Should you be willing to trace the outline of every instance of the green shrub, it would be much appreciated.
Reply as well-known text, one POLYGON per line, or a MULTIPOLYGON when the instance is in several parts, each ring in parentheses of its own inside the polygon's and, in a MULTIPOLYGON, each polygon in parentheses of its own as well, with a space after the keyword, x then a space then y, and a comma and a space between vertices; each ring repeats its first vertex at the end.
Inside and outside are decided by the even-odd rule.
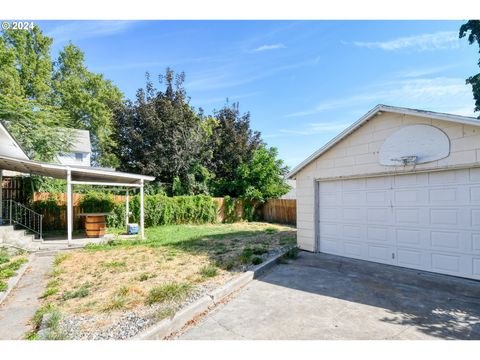
POLYGON ((7 287, 7 283, 1 280, 0 281, 0 292, 6 291, 8 286, 7 287))
POLYGON ((109 212, 113 211, 115 205, 115 201, 113 195, 104 191, 89 191, 81 198, 80 202, 80 206, 83 212, 90 213, 96 213, 109 212))

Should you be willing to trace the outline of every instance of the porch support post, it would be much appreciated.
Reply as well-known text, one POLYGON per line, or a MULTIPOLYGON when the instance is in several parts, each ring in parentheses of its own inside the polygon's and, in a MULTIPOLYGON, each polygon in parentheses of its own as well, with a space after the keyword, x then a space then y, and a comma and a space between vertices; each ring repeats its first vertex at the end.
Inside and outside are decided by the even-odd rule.
POLYGON ((73 212, 72 193, 71 174, 71 170, 68 166, 67 169, 67 240, 68 246, 71 246, 73 227, 73 212))
POLYGON ((141 237, 143 241, 145 239, 144 226, 144 181, 142 178, 140 181, 141 185, 140 190, 140 219, 141 233, 141 237))
POLYGON ((129 215, 129 189, 127 189, 126 192, 126 209, 125 220, 126 222, 125 225, 128 232, 129 215))

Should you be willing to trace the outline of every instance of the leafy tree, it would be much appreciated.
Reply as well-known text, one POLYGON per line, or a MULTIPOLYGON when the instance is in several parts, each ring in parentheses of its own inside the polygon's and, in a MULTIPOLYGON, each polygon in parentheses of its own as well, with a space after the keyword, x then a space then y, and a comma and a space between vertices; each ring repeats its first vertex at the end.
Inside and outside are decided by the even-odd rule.
POLYGON ((212 124, 213 128, 212 136, 208 144, 212 151, 212 160, 207 165, 209 170, 216 175, 212 181, 213 193, 218 196, 229 195, 235 197, 242 195, 238 190, 235 184, 238 169, 242 164, 247 163, 251 160, 255 151, 263 144, 260 133, 250 129, 250 115, 248 112, 242 115, 240 114, 238 102, 231 105, 227 104, 221 109, 213 114, 216 121, 212 124))
MULTIPOLYGON (((20 31, 11 29, 3 31, 2 36, 3 47, 9 49, 8 53, 8 57, 13 59, 14 65, 17 70, 21 88, 16 90, 15 95, 24 96, 29 99, 38 101, 42 105, 50 102, 52 90, 51 88, 52 68, 52 62, 50 54, 50 50, 53 40, 43 34, 41 30, 36 26, 31 30, 24 30, 20 31)), ((11 68, 7 68, 7 72, 11 72, 11 68)), ((2 73, 5 71, 2 66, 2 73)))
POLYGON ((12 96, 18 96, 23 95, 23 90, 21 86, 19 73, 16 68, 15 53, 14 49, 8 46, 4 38, 0 36, 0 94, 12 96))
POLYGON ((254 152, 252 159, 248 162, 240 165, 236 175, 237 179, 234 183, 237 192, 245 199, 249 200, 264 201, 270 198, 278 198, 285 194, 290 190, 290 186, 285 182, 285 176, 288 171, 288 167, 284 165, 283 160, 277 158, 278 154, 278 150, 274 147, 268 148, 261 146, 254 152))
MULTIPOLYGON (((460 27, 459 36, 461 38, 465 37, 469 31, 468 40, 470 44, 477 42, 479 46, 479 53, 480 51, 480 20, 469 20, 464 24, 460 27)), ((466 83, 472 85, 472 89, 475 102, 475 111, 480 111, 480 72, 466 79, 466 83)), ((478 64, 480 67, 480 58, 478 64)))
POLYGON ((66 128, 69 124, 69 118, 65 112, 53 106, 46 105, 42 105, 35 101, 16 96, 7 96, 0 93, 0 117, 5 123, 8 129, 20 144, 29 157, 42 161, 54 161, 55 156, 59 153, 68 151, 71 146, 73 134, 66 128))
POLYGON ((103 75, 90 72, 84 62, 84 53, 77 47, 70 43, 60 53, 55 65, 53 80, 54 96, 55 104, 66 110, 72 121, 74 128, 90 130, 92 145, 92 160, 96 165, 115 167, 119 164, 113 152, 115 145, 111 138, 112 132, 113 109, 121 103, 123 96, 119 89, 109 80, 104 79, 103 75))
MULTIPOLYGON (((51 106, 46 117, 51 118, 53 112, 59 109, 64 109, 64 114, 72 119, 68 126, 90 130, 92 145, 92 160, 94 164, 115 167, 118 163, 112 149, 115 145, 111 140, 113 109, 123 100, 123 95, 111 81, 104 79, 103 75, 90 72, 85 65, 83 52, 77 47, 72 44, 67 45, 60 53, 57 61, 53 62, 51 56, 51 47, 53 40, 43 34, 40 28, 35 27, 31 30, 6 30, 2 32, 0 39, 0 94, 10 97, 15 96, 26 100, 43 108, 51 106)), ((40 148, 38 152, 43 153, 44 149, 40 148)), ((57 148, 53 145, 51 149, 57 148)))
POLYGON ((185 78, 183 73, 175 75, 171 69, 167 69, 165 75, 159 77, 160 81, 165 87, 163 91, 156 90, 147 73, 147 81, 145 89, 138 89, 136 103, 129 102, 117 108, 114 117, 114 141, 118 144, 116 154, 122 165, 122 170, 138 172, 154 176, 166 186, 168 193, 177 195, 184 194, 205 193, 207 189, 205 184, 211 175, 203 165, 209 156, 205 143, 209 133, 209 122, 204 120, 189 104, 183 84, 185 78))

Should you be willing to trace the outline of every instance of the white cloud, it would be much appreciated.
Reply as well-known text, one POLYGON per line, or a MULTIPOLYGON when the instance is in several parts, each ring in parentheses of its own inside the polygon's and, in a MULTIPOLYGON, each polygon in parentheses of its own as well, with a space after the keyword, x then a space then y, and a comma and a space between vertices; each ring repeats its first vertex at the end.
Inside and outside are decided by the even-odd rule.
POLYGON ((372 42, 355 41, 353 44, 360 47, 364 47, 372 49, 380 49, 388 51, 393 51, 405 49, 413 49, 421 51, 432 50, 458 48, 461 43, 457 32, 448 31, 434 33, 417 35, 408 37, 402 37, 386 41, 372 42))
POLYGON ((278 44, 274 44, 264 45, 260 46, 253 50, 253 52, 260 52, 272 50, 285 48, 285 45, 280 43, 276 43, 278 44))
POLYGON ((123 32, 132 26, 136 21, 110 21, 74 21, 63 24, 56 27, 47 32, 47 35, 53 38, 56 43, 59 43, 89 38, 108 36, 123 32))
POLYGON ((283 71, 291 70, 308 66, 313 66, 319 63, 320 57, 318 56, 309 60, 279 66, 267 69, 260 68, 254 69, 247 74, 239 75, 237 71, 233 68, 229 67, 211 69, 199 75, 193 75, 192 80, 186 82, 186 88, 189 90, 207 90, 233 87, 250 83, 258 80, 263 79, 283 71))
POLYGON ((313 115, 325 112, 329 110, 364 107, 366 112, 368 108, 380 103, 445 112, 457 113, 458 109, 462 110, 463 115, 469 107, 473 109, 473 100, 470 86, 466 85, 464 79, 460 78, 437 77, 435 78, 416 78, 393 81, 362 88, 357 90, 359 94, 352 95, 336 99, 325 100, 310 108, 286 115, 286 117, 299 117, 313 115))
POLYGON ((345 122, 339 123, 324 122, 322 123, 311 123, 306 126, 303 130, 298 130, 282 129, 278 131, 281 133, 287 135, 310 135, 328 133, 332 132, 337 133, 347 128, 352 123, 343 123, 345 122))
POLYGON ((424 77, 430 75, 436 74, 449 70, 458 66, 458 64, 449 64, 451 65, 433 66, 414 69, 408 69, 397 73, 397 76, 401 78, 403 77, 405 78, 409 78, 424 77))

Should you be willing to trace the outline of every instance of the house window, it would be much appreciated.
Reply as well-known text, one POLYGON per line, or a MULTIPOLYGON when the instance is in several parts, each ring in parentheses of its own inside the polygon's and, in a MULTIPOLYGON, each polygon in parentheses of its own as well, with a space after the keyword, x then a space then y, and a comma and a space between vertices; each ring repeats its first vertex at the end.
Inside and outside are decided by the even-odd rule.
POLYGON ((81 161, 83 160, 83 154, 81 153, 75 153, 75 156, 76 160, 81 161))

